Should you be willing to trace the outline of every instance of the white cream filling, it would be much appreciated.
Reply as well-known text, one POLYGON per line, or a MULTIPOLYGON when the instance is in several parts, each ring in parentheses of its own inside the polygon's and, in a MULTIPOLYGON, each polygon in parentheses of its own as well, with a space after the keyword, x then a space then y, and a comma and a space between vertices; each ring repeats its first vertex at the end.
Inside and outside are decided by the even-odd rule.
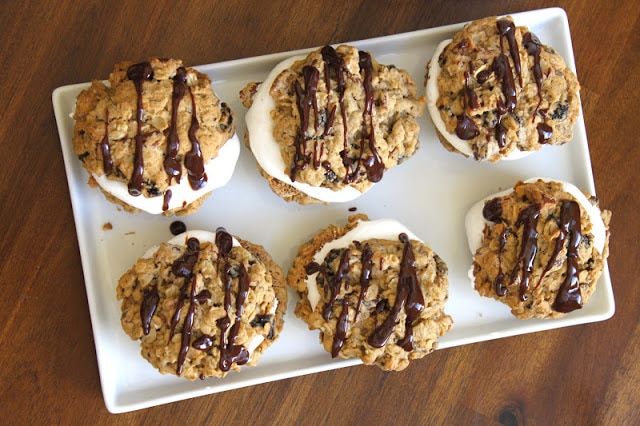
POLYGON ((245 120, 249 136, 249 142, 252 152, 261 168, 270 176, 291 186, 309 196, 324 202, 345 202, 353 200, 362 195, 360 191, 352 187, 348 187, 335 191, 329 188, 312 186, 306 183, 291 180, 289 176, 285 171, 287 168, 281 155, 280 148, 273 135, 274 124, 270 114, 275 107, 275 102, 270 94, 270 89, 277 76, 292 65, 296 61, 304 58, 306 56, 294 56, 278 64, 258 87, 257 91, 254 96, 252 105, 246 113, 245 120))
MULTIPOLYGON (((571 194, 580 205, 583 210, 587 212, 592 226, 591 233, 593 236, 593 243, 595 247, 601 253, 603 252, 606 239, 606 228, 600 214, 601 212, 599 208, 591 204, 585 194, 574 185, 568 182, 559 180, 544 178, 532 178, 523 182, 528 183, 537 181, 539 179, 545 182, 553 181, 562 184, 562 190, 571 194)), ((513 187, 487 197, 474 204, 467 213, 465 217, 465 225, 469 249, 473 256, 482 244, 484 227, 493 225, 493 223, 484 218, 482 212, 486 201, 490 200, 497 197, 501 197, 513 192, 513 187)), ((473 265, 469 272, 470 279, 474 282, 473 265)))
MULTIPOLYGON (((325 244, 313 257, 314 262, 321 264, 329 252, 334 249, 346 248, 354 241, 365 241, 371 239, 375 239, 396 240, 401 233, 405 233, 412 240, 422 241, 406 227, 399 222, 393 219, 381 219, 372 221, 359 221, 357 226, 338 239, 333 240, 325 244)), ((309 275, 306 279, 306 284, 308 292, 307 297, 313 311, 321 298, 319 289, 316 283, 317 273, 309 275)))
MULTIPOLYGON (((184 246, 189 238, 196 238, 201 242, 207 242, 215 244, 216 233, 208 231, 198 230, 187 231, 174 237, 167 241, 168 244, 184 246)), ((264 341, 264 337, 261 335, 257 335, 249 342, 245 346, 249 353, 252 354, 259 345, 264 341)), ((151 258, 160 247, 157 245, 152 247, 146 251, 142 258, 151 258)), ((272 315, 275 314, 279 303, 279 301, 276 297, 272 308, 268 313, 272 315)), ((237 247, 241 246, 238 240, 232 236, 232 246, 237 247)), ((228 335, 229 330, 228 328, 227 333, 228 335)))
MULTIPOLYGON (((236 134, 220 148, 217 156, 205 164, 205 170, 208 179, 205 187, 196 191, 190 187, 187 176, 183 174, 179 184, 174 184, 170 188, 172 195, 168 206, 169 210, 186 206, 199 198, 228 183, 232 176, 240 151, 240 142, 236 134)), ((127 183, 108 179, 106 175, 91 174, 103 190, 131 206, 152 214, 163 214, 164 195, 149 198, 142 196, 133 196, 129 194, 127 183)))
MULTIPOLYGON (((437 80, 441 72, 441 68, 438 60, 440 55, 446 46, 453 41, 449 39, 442 42, 438 45, 429 65, 429 74, 426 85, 427 108, 429 112, 435 127, 439 132, 455 149, 468 156, 473 157, 473 151, 469 142, 459 138, 456 134, 448 132, 444 121, 436 104, 440 94, 439 91, 437 80)), ((515 149, 507 155, 502 158, 505 160, 513 160, 522 158, 532 153, 532 151, 522 151, 515 149)))

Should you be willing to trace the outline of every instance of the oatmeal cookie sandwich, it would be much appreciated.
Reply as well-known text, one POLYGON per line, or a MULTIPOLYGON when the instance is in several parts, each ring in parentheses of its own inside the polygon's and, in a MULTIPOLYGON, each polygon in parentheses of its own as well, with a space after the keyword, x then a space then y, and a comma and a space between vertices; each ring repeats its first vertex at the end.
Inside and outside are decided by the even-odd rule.
POLYGON ((443 310, 448 296, 448 271, 445 262, 425 243, 420 240, 403 225, 392 219, 369 220, 364 214, 350 217, 347 226, 330 225, 301 246, 287 276, 288 285, 294 289, 300 298, 295 309, 295 314, 306 322, 310 330, 320 330, 320 342, 332 357, 359 358, 365 364, 378 366, 384 370, 403 370, 413 360, 421 358, 437 349, 437 339, 451 329, 453 321, 443 310))
POLYGON ((117 204, 129 212, 145 211, 152 214, 177 215, 189 214, 198 210, 204 200, 213 190, 226 184, 231 178, 239 155, 240 145, 235 133, 234 115, 226 103, 220 101, 213 91, 209 77, 193 68, 185 67, 180 60, 154 58, 140 63, 124 62, 116 65, 107 82, 95 81, 78 95, 73 116, 75 123, 73 141, 73 149, 89 174, 89 185, 100 188, 108 200, 117 204))
POLYGON ((247 130, 246 141, 256 159, 259 169, 275 193, 287 201, 294 201, 301 204, 343 202, 354 200, 382 179, 385 172, 411 157, 419 147, 417 118, 424 112, 425 96, 416 97, 417 87, 407 72, 392 65, 380 65, 371 54, 346 45, 336 47, 326 46, 303 56, 294 57, 284 61, 275 67, 263 82, 249 84, 240 93, 243 104, 249 108, 246 117, 247 130))
POLYGON ((573 139, 573 128, 580 111, 579 84, 575 74, 556 50, 542 43, 527 27, 517 25, 508 15, 502 18, 490 17, 469 23, 451 39, 443 41, 437 48, 427 67, 426 92, 428 110, 441 143, 448 149, 479 161, 495 162, 521 158, 548 145, 561 145, 573 139))
POLYGON ((263 247, 238 238, 220 228, 216 232, 188 231, 150 249, 119 279, 116 296, 121 302, 121 325, 128 336, 140 343, 142 356, 163 374, 171 374, 193 380, 224 376, 230 371, 239 371, 242 366, 255 366, 266 349, 277 340, 282 329, 287 305, 287 292, 283 272, 263 247))

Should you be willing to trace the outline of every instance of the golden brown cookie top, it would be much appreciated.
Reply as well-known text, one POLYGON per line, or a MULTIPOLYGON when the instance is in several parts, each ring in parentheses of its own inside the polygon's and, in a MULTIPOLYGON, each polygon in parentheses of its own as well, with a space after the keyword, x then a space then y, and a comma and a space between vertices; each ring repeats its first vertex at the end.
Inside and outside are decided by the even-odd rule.
POLYGON ((427 244, 412 238, 401 230, 405 228, 394 221, 386 220, 368 222, 364 216, 352 217, 346 227, 331 226, 317 234, 310 242, 301 246, 288 275, 288 283, 301 296, 295 311, 311 328, 321 330, 321 342, 332 357, 359 358, 366 364, 374 364, 385 370, 400 370, 406 368, 411 360, 421 358, 433 351, 437 345, 437 339, 452 327, 452 319, 443 312, 448 295, 447 265, 427 244), (383 229, 394 229, 390 238, 377 238, 383 229))
MULTIPOLYGON (((557 145, 563 144, 572 139, 574 123, 580 111, 579 84, 575 75, 567 66, 561 56, 551 47, 544 45, 526 26, 516 26, 511 17, 489 17, 468 24, 457 34, 429 64, 429 77, 437 76, 437 90, 431 90, 428 83, 429 104, 434 103, 445 129, 438 129, 441 133, 455 137, 454 149, 459 145, 457 150, 478 160, 498 161, 519 151, 524 152, 535 151, 548 144, 557 145)), ((432 116, 437 115, 429 108, 432 116)))
POLYGON ((594 198, 581 195, 562 182, 539 179, 515 184, 513 191, 490 198, 484 202, 481 212, 486 223, 481 244, 474 253, 473 274, 475 287, 481 295, 492 297, 507 304, 517 318, 557 318, 582 307, 589 299, 601 274, 608 254, 609 224, 611 213, 606 210, 600 211, 594 198))
MULTIPOLYGON (((259 116, 248 114, 247 121, 251 148, 259 163, 268 174, 288 183, 302 183, 314 188, 325 188, 336 192, 350 187, 362 193, 382 179, 384 172, 412 156, 418 148, 419 127, 416 118, 424 112, 425 96, 417 97, 417 87, 407 72, 392 65, 380 65, 371 54, 346 45, 335 47, 325 46, 292 63, 274 77, 273 81, 264 82, 264 88, 251 83, 240 93, 244 104, 256 108, 254 97, 257 91, 267 90, 274 106, 259 116), (278 169, 272 172, 258 145, 265 143, 268 138, 270 143, 277 144, 280 155, 278 169), (252 130, 253 120, 272 119, 273 123, 271 135, 265 135, 252 130)), ((323 202, 331 201, 316 197, 323 202)))
POLYGON ((282 327, 287 303, 287 297, 283 273, 262 247, 237 239, 221 229, 214 234, 201 231, 190 231, 162 244, 142 258, 120 278, 117 289, 117 298, 122 301, 122 327, 131 338, 140 341, 142 355, 163 374, 173 374, 190 379, 225 376, 229 370, 238 371, 242 365, 256 365, 263 351, 277 339, 282 327))
POLYGON ((118 182, 127 187, 124 196, 151 198, 157 198, 160 205, 167 190, 182 181, 189 182, 187 188, 196 193, 203 190, 216 178, 204 168, 219 155, 219 151, 235 133, 234 117, 228 106, 217 98, 212 89, 209 77, 192 68, 184 67, 180 60, 153 58, 141 63, 124 62, 116 65, 107 82, 95 81, 78 95, 74 113, 75 124, 73 142, 74 150, 91 176, 95 178, 102 189, 121 199, 107 187, 110 182, 118 182))

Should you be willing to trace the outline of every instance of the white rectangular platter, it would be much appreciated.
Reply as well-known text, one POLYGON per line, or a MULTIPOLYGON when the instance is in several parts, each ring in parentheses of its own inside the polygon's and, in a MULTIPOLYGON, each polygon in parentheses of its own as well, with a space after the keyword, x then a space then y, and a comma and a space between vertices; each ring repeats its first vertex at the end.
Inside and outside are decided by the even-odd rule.
MULTIPOLYGON (((525 159, 495 164, 481 164, 445 150, 438 141, 429 118, 421 117, 421 150, 408 161, 388 172, 380 183, 355 202, 325 206, 302 206, 286 203, 273 194, 257 170, 251 154, 244 147, 231 182, 208 198, 198 213, 180 219, 191 229, 215 230, 219 225, 247 240, 263 245, 286 272, 300 244, 330 223, 344 224, 352 207, 374 219, 392 217, 402 222, 441 256, 449 266, 450 296, 445 310, 454 318, 453 330, 440 339, 440 349, 487 340, 608 319, 614 312, 614 302, 609 273, 606 268, 590 301, 584 308, 557 320, 516 320, 504 305, 476 294, 466 275, 473 259, 468 249, 464 229, 464 214, 474 202, 521 179, 539 176, 566 180, 595 195, 585 127, 582 114, 577 121, 574 140, 561 147, 548 146, 525 159)), ((53 93, 53 104, 59 132, 77 232, 104 399, 109 412, 123 412, 305 374, 354 365, 359 361, 331 359, 318 342, 318 332, 311 332, 293 313, 297 295, 291 292, 284 329, 279 340, 264 354, 259 365, 222 378, 191 382, 180 378, 161 375, 140 356, 138 343, 131 340, 120 328, 120 309, 115 290, 118 279, 148 248, 170 238, 169 224, 175 219, 144 214, 128 214, 106 201, 101 193, 86 184, 88 177, 72 150, 73 121, 70 117, 78 92, 89 85, 85 83, 57 88, 53 93), (113 229, 102 229, 109 222, 113 229)), ((393 64, 408 71, 421 88, 427 63, 437 44, 461 28, 460 24, 348 43, 371 52, 382 64, 393 64)), ((238 135, 245 134, 244 109, 237 94, 250 81, 261 81, 275 64, 292 55, 310 51, 306 49, 196 67, 211 77, 214 90, 235 111, 238 135)), ((514 14, 517 25, 527 25, 545 44, 552 45, 575 71, 575 66, 567 16, 562 9, 553 8, 514 14)), ((430 362, 428 358, 416 362, 430 362)))

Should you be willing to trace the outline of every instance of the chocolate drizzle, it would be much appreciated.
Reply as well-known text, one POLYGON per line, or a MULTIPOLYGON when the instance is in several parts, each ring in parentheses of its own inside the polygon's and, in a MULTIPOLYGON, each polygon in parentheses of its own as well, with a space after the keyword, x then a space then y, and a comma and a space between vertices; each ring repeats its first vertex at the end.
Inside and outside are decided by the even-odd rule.
POLYGON ((501 198, 494 198, 489 201, 485 203, 482 212, 484 218, 489 221, 494 222, 498 222, 503 214, 501 198))
MULTIPOLYGON (((373 313, 377 316, 386 310, 390 310, 389 314, 368 338, 369 345, 379 348, 385 345, 398 324, 400 313, 404 310, 406 314, 405 327, 405 335, 396 343, 407 351, 413 350, 413 322, 419 318, 424 309, 424 298, 418 282, 415 266, 415 257, 407 234, 401 233, 398 238, 404 245, 398 280, 396 301, 393 307, 389 307, 388 302, 383 299, 376 304, 373 313)), ((318 272, 324 281, 325 298, 327 299, 322 308, 322 315, 325 322, 330 320, 343 283, 347 291, 349 287, 349 279, 348 275, 350 268, 349 261, 350 249, 343 249, 335 273, 328 271, 322 266, 315 262, 309 263, 306 268, 307 276, 318 272)), ((373 252, 367 242, 362 249, 361 256, 361 274, 359 279, 360 287, 353 322, 357 321, 361 307, 372 277, 373 267, 373 252)), ((332 357, 337 357, 347 337, 350 305, 347 296, 340 301, 341 310, 336 323, 336 330, 332 346, 332 357)))
POLYGON ((156 311, 159 300, 159 296, 157 286, 153 286, 149 289, 144 289, 143 294, 143 301, 140 309, 141 319, 143 330, 144 335, 148 335, 150 331, 150 325, 152 318, 156 311))
POLYGON ((105 112, 105 134, 100 144, 100 148, 103 160, 103 167, 105 175, 110 175, 113 171, 113 161, 111 155, 109 141, 109 114, 108 109, 105 112))
MULTIPOLYGON (((501 19, 496 22, 500 43, 500 52, 494 59, 490 67, 477 73, 476 79, 479 84, 483 84, 489 80, 491 74, 495 75, 501 86, 503 98, 498 100, 496 107, 497 116, 493 130, 498 147, 502 150, 507 144, 507 129, 503 123, 505 115, 514 113, 517 105, 517 90, 514 69, 517 76, 520 87, 523 87, 522 68, 515 23, 508 19, 501 19), (507 40, 508 52, 504 42, 505 38, 507 40)), ((465 79, 462 96, 463 100, 463 113, 457 116, 457 122, 455 132, 458 137, 463 140, 472 140, 480 134, 474 121, 467 112, 474 109, 473 105, 476 95, 469 85, 469 73, 465 71, 464 75, 465 79)), ((528 55, 533 56, 533 66, 532 72, 537 86, 538 100, 532 119, 532 123, 537 115, 546 115, 546 110, 539 110, 542 103, 542 88, 544 75, 541 69, 540 55, 542 50, 542 45, 539 40, 534 34, 527 32, 522 37, 522 44, 528 55)), ((537 125, 538 144, 545 144, 550 142, 553 130, 550 126, 543 122, 537 125)), ((468 65, 473 69, 473 62, 468 65)))
MULTIPOLYGON (((207 177, 204 167, 204 162, 199 142, 196 135, 199 128, 195 99, 193 94, 187 84, 187 72, 184 67, 180 67, 176 70, 176 74, 173 78, 173 87, 171 105, 171 118, 163 167, 168 177, 169 186, 175 178, 176 183, 180 183, 182 172, 182 166, 178 158, 180 143, 177 122, 179 106, 188 90, 191 98, 191 121, 188 133, 191 149, 185 156, 184 163, 187 170, 190 186, 193 190, 199 190, 207 184, 207 177)), ((145 136, 142 132, 142 125, 144 121, 143 92, 143 82, 153 80, 153 68, 149 62, 142 62, 130 66, 127 70, 127 77, 134 83, 137 94, 136 130, 133 172, 128 185, 128 191, 131 196, 138 196, 142 194, 144 183, 144 146, 145 136)), ((112 164, 108 148, 108 139, 101 143, 106 174, 111 173, 112 164)), ((163 212, 169 209, 168 201, 171 195, 164 193, 163 212)))
POLYGON ((501 50, 504 51, 503 42, 503 37, 506 37, 508 42, 510 54, 513 61, 516 72, 519 78, 521 88, 523 84, 522 78, 520 58, 518 45, 515 36, 516 27, 513 21, 507 19, 497 20, 497 26, 500 36, 501 50))
POLYGON ((520 279, 519 294, 520 300, 525 301, 525 294, 529 287, 530 277, 533 270, 533 265, 537 252, 537 242, 538 234, 537 227, 540 211, 540 205, 531 205, 521 211, 515 224, 516 227, 523 227, 521 250, 517 261, 516 266, 512 272, 511 281, 514 282, 519 271, 517 263, 521 264, 522 271, 520 279))
POLYGON ((399 237, 400 241, 404 244, 403 254, 400 269, 400 274, 397 287, 397 294, 395 302, 390 314, 386 317, 382 324, 375 329, 368 339, 368 343, 372 346, 378 348, 384 346, 395 329, 398 323, 400 312, 404 309, 406 316, 405 336, 397 343, 406 350, 412 350, 413 346, 413 339, 412 332, 414 320, 418 319, 424 308, 424 299, 418 281, 415 268, 415 259, 408 236, 402 232, 399 237))
MULTIPOLYGON (((216 321, 220 334, 220 352, 219 367, 221 371, 228 371, 233 363, 243 365, 249 361, 250 355, 245 347, 236 343, 240 328, 246 298, 250 289, 250 279, 244 264, 233 265, 229 259, 229 254, 233 246, 233 237, 220 227, 216 232, 215 243, 218 253, 218 273, 224 287, 224 306, 226 315, 216 321), (232 307, 232 282, 236 277, 238 281, 238 289, 235 299, 235 311, 233 324, 231 324, 230 314, 232 307)), ((205 333, 193 340, 192 335, 197 305, 208 303, 213 295, 206 288, 198 292, 197 287, 198 280, 195 268, 200 255, 201 249, 199 239, 191 237, 187 239, 185 252, 171 264, 171 273, 184 280, 179 292, 170 324, 168 344, 172 342, 181 317, 181 312, 188 298, 188 306, 182 328, 176 370, 177 376, 182 374, 190 346, 201 351, 209 351, 214 345, 215 337, 205 333)), ((151 322, 159 303, 158 287, 154 285, 144 291, 140 312, 144 335, 149 335, 151 322)))
POLYGON ((494 290, 498 296, 504 296, 507 292, 507 288, 504 282, 504 273, 502 269, 502 256, 507 239, 508 228, 505 228, 501 233, 498 241, 499 245, 498 250, 498 273, 494 281, 494 290))
POLYGON ((226 316, 217 321, 221 337, 221 341, 219 367, 221 371, 229 371, 232 364, 243 365, 249 361, 250 355, 249 351, 242 345, 236 343, 241 323, 241 319, 244 309, 244 303, 249 290, 250 281, 244 264, 240 262, 238 282, 238 291, 236 295, 235 312, 235 321, 227 333, 230 324, 229 313, 231 309, 231 283, 232 279, 230 274, 231 264, 227 261, 224 269, 225 281, 225 300, 224 304, 226 316))
POLYGON ((169 210, 171 197, 172 197, 172 193, 171 189, 166 189, 164 193, 163 198, 162 211, 166 211, 169 210))
POLYGON ((316 94, 319 77, 319 73, 317 69, 311 66, 305 66, 302 71, 304 82, 304 88, 298 80, 295 81, 296 102, 301 122, 296 133, 294 158, 290 168, 290 180, 295 181, 297 172, 305 169, 310 162, 310 156, 306 153, 307 149, 307 130, 310 120, 310 111, 312 107, 315 113, 314 126, 317 133, 318 123, 317 115, 318 110, 316 94))
POLYGON ((323 166, 329 174, 333 173, 328 162, 321 162, 324 151, 324 137, 329 135, 333 129, 336 110, 339 106, 342 119, 343 137, 343 148, 340 154, 345 170, 344 184, 354 183, 361 175, 362 166, 369 181, 377 182, 382 178, 385 168, 384 164, 375 146, 375 136, 373 119, 374 93, 372 85, 373 69, 371 56, 367 52, 359 51, 359 66, 362 73, 362 81, 365 97, 363 109, 359 155, 355 158, 350 152, 346 111, 344 103, 344 94, 346 89, 345 66, 344 59, 330 46, 326 46, 321 49, 326 90, 329 95, 332 89, 331 76, 335 73, 336 85, 335 90, 338 96, 338 103, 331 106, 331 96, 327 95, 327 102, 321 114, 318 104, 317 94, 320 72, 316 67, 308 65, 302 68, 302 82, 296 79, 294 86, 296 97, 296 104, 300 120, 296 133, 294 145, 295 149, 289 171, 290 180, 295 181, 297 173, 305 169, 311 163, 316 170, 323 166), (308 140, 313 140, 312 153, 308 153, 308 140), (311 121, 314 134, 310 134, 311 121), (366 156, 365 151, 367 147, 370 155, 366 156), (319 128, 324 122, 324 129, 319 128))
POLYGON ((199 130, 199 125, 196 112, 196 105, 195 98, 192 92, 190 90, 192 109, 192 117, 190 126, 188 132, 188 137, 191 143, 191 149, 185 156, 184 163, 187 170, 189 184, 193 190, 198 190, 204 187, 207 182, 207 177, 204 166, 204 162, 199 142, 195 133, 199 130))
POLYGON ((323 318, 327 321, 331 318, 333 305, 337 299, 343 282, 346 282, 344 286, 348 286, 349 259, 350 251, 345 249, 342 253, 338 267, 333 278, 329 283, 330 296, 328 302, 324 304, 323 313, 323 318))
POLYGON ((184 282, 179 294, 178 301, 174 313, 171 320, 169 338, 168 344, 172 341, 175 331, 181 315, 181 311, 188 292, 189 296, 189 305, 187 313, 182 329, 182 335, 180 349, 178 354, 177 367, 176 371, 177 375, 181 375, 190 343, 195 313, 196 293, 196 286, 197 282, 194 268, 199 256, 200 250, 200 243, 198 239, 190 237, 187 241, 187 247, 183 255, 174 261, 171 267, 172 273, 178 277, 184 278, 184 282))
POLYGON ((333 358, 337 357, 339 353, 345 342, 348 328, 349 310, 349 305, 348 301, 345 297, 342 301, 341 312, 338 318, 334 339, 332 345, 332 349, 331 354, 333 358))
POLYGON ((537 125, 538 139, 538 143, 540 144, 544 144, 548 143, 551 139, 553 132, 553 131, 552 127, 545 123, 540 123, 537 125))
POLYGON ((185 279, 185 282, 190 281, 190 293, 188 310, 183 325, 181 343, 177 363, 177 375, 181 375, 191 341, 191 337, 195 316, 196 300, 195 302, 196 293, 197 277, 193 272, 189 279, 185 279))
POLYGON ((507 145, 507 130, 502 121, 504 116, 508 113, 513 113, 517 104, 517 93, 512 69, 508 58, 504 52, 504 44, 503 40, 506 36, 508 42, 510 55, 514 63, 521 87, 523 83, 522 79, 520 59, 517 42, 515 38, 515 26, 513 22, 509 20, 498 20, 497 25, 498 31, 500 35, 500 44, 501 52, 494 60, 491 66, 491 70, 501 84, 504 100, 499 99, 497 105, 497 111, 498 115, 494 129, 495 138, 499 148, 502 149, 507 145))
POLYGON ((354 318, 354 322, 356 321, 363 301, 368 289, 370 282, 372 278, 373 264, 372 260, 373 256, 373 253, 368 243, 367 242, 362 250, 361 259, 361 263, 360 290, 358 301, 356 308, 356 312, 354 318))
MULTIPOLYGON (((580 244, 582 237, 580 221, 580 207, 578 203, 572 200, 562 202, 560 210, 560 218, 558 222, 558 234, 553 251, 534 288, 538 288, 555 263, 563 247, 567 246, 566 265, 567 271, 551 308, 558 312, 567 313, 582 307, 582 298, 580 290, 578 258, 580 244)), ((523 227, 520 252, 510 278, 511 282, 515 282, 520 271, 522 269, 519 288, 519 296, 522 301, 526 300, 525 295, 529 288, 534 261, 537 254, 537 225, 540 213, 540 206, 532 205, 520 211, 515 227, 523 227)), ((499 270, 494 282, 494 289, 497 296, 505 296, 507 289, 504 283, 504 277, 501 258, 508 235, 512 230, 506 226, 499 235, 498 244, 498 254, 499 270)), ((484 218, 497 223, 501 221, 502 208, 497 208, 499 197, 487 203, 483 212, 484 218)))
POLYGON ((457 124, 455 130, 456 135, 463 140, 470 140, 478 136, 480 132, 477 126, 467 113, 468 110, 477 108, 478 104, 477 95, 469 85, 469 74, 466 70, 464 74, 465 78, 465 87, 463 93, 463 113, 457 117, 457 124))
POLYGON ((517 103, 517 94, 513 75, 509 61, 507 57, 504 53, 500 53, 493 61, 492 68, 501 84, 504 97, 504 107, 498 109, 504 109, 504 112, 500 111, 502 115, 507 112, 513 112, 517 103))
POLYGON ((385 169, 384 164, 375 147, 375 135, 373 121, 373 115, 374 93, 372 85, 372 77, 373 71, 371 57, 367 52, 359 51, 359 62, 360 68, 364 71, 363 82, 365 93, 365 102, 363 112, 360 152, 359 159, 351 178, 347 172, 347 184, 354 180, 359 168, 359 164, 362 162, 365 168, 368 180, 372 182, 377 182, 381 180, 385 169), (365 140, 368 140, 368 145, 371 155, 363 159, 364 153, 365 140), (367 117, 369 128, 367 131, 367 117))
POLYGON ((127 73, 127 77, 134 83, 137 94, 137 106, 136 121, 137 127, 135 139, 134 164, 131 178, 128 184, 128 191, 131 196, 139 196, 142 192, 143 183, 144 161, 143 155, 144 139, 142 132, 142 124, 144 117, 144 112, 142 95, 143 91, 143 81, 153 79, 153 70, 149 62, 143 62, 129 66, 127 73))
MULTIPOLYGON (((331 69, 333 69, 336 75, 336 91, 338 95, 338 102, 340 107, 343 124, 343 151, 345 154, 348 150, 348 135, 346 111, 344 104, 344 93, 346 89, 344 65, 344 60, 335 50, 332 46, 327 45, 322 48, 321 53, 324 62, 325 82, 328 94, 331 90, 331 69)), ((335 104, 331 110, 332 112, 327 116, 332 119, 328 119, 325 128, 325 134, 329 133, 329 129, 333 122, 336 107, 335 104)), ((329 113, 329 102, 327 102, 326 112, 329 113)))
POLYGON ((176 74, 173 78, 172 107, 170 129, 167 139, 167 144, 165 158, 163 163, 165 171, 169 178, 169 185, 174 177, 178 184, 182 174, 182 167, 177 158, 179 147, 179 139, 177 129, 177 119, 179 106, 185 94, 187 87, 186 69, 181 67, 176 70, 176 74))
POLYGON ((536 82, 539 101, 536 107, 536 113, 541 105, 542 99, 542 83, 543 75, 541 70, 540 59, 541 48, 542 46, 540 42, 536 36, 530 32, 528 32, 523 35, 523 45, 526 50, 528 54, 534 58, 533 74, 536 82))
MULTIPOLYGON (((582 298, 580 289, 578 259, 580 243, 582 238, 580 222, 580 206, 574 201, 564 201, 561 208, 560 231, 559 241, 569 240, 567 248, 567 269, 565 277, 553 304, 553 309, 559 312, 567 313, 582 307, 582 298)), ((556 243, 556 247, 560 244, 556 243)))
POLYGON ((223 265, 219 273, 223 281, 225 292, 224 300, 225 316, 217 320, 217 325, 220 332, 220 352, 219 367, 221 371, 229 371, 233 363, 240 365, 246 364, 250 358, 250 353, 244 346, 236 343, 241 323, 241 319, 244 309, 244 305, 250 286, 249 276, 243 263, 239 263, 238 280, 238 289, 235 302, 235 319, 233 325, 229 328, 231 322, 229 314, 232 307, 231 298, 232 272, 233 266, 229 260, 228 256, 233 246, 233 237, 220 227, 216 232, 215 242, 218 250, 219 259, 224 260, 223 265))

